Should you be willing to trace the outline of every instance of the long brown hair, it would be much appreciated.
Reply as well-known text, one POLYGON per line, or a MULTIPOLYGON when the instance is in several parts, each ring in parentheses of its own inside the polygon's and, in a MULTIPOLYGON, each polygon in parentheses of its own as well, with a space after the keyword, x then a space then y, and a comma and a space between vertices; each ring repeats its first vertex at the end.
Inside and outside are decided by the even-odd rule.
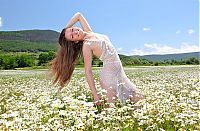
POLYGON ((78 43, 74 43, 76 42, 66 40, 65 36, 65 32, 66 28, 64 28, 61 33, 59 37, 59 48, 56 54, 56 57, 48 64, 50 64, 49 73, 52 74, 50 75, 55 77, 53 84, 55 84, 58 82, 61 87, 63 88, 65 84, 68 84, 71 78, 73 72, 75 68, 75 66, 78 60, 82 55, 82 51, 83 41, 79 41, 78 43))

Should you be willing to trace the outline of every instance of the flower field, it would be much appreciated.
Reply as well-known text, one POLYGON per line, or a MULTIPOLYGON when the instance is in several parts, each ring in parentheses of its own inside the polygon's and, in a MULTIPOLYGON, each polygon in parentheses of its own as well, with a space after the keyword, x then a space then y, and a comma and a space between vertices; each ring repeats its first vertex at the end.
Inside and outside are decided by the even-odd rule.
MULTIPOLYGON (((51 78, 47 78, 47 70, 0 70, 0 130, 28 131, 32 130, 41 131, 65 131, 81 130, 98 131, 100 130, 105 131, 133 131, 131 130, 139 131, 148 130, 169 131, 178 130, 182 131, 187 130, 200 130, 200 66, 164 66, 162 67, 148 67, 124 68, 127 75, 130 80, 137 85, 137 86, 145 96, 143 100, 133 103, 128 100, 126 106, 118 102, 115 104, 109 104, 102 100, 104 104, 101 106, 96 106, 93 101, 93 98, 88 86, 83 69, 75 69, 71 82, 60 92, 58 92, 58 86, 53 86, 51 78), (136 106, 140 106, 140 108, 135 108, 136 106)), ((95 69, 93 72, 95 77, 96 87, 99 93, 103 95, 104 90, 100 88, 98 75, 100 69, 95 69)), ((103 100, 107 98, 102 95, 103 100)))

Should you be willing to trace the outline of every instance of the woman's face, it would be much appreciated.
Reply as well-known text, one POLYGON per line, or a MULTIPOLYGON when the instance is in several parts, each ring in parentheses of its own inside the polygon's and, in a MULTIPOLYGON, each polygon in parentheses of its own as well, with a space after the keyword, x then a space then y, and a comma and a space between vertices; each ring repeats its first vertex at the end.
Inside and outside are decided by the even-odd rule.
POLYGON ((77 41, 82 41, 84 37, 84 34, 82 29, 78 27, 69 27, 71 28, 67 28, 65 31, 65 38, 70 41, 79 42, 77 41))

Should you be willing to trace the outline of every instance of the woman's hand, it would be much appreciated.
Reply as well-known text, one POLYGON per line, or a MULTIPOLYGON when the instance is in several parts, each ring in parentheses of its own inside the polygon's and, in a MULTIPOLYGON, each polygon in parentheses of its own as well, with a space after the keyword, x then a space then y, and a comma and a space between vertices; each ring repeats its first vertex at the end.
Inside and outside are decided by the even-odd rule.
POLYGON ((75 13, 69 21, 67 25, 66 24, 66 28, 72 27, 76 22, 78 22, 81 15, 78 11, 77 13, 75 13))
POLYGON ((92 30, 89 24, 82 14, 80 12, 76 12, 78 13, 75 13, 69 21, 67 25, 66 24, 66 28, 69 28, 73 26, 76 22, 80 22, 81 26, 83 30, 83 31, 88 32, 92 32, 92 30))
POLYGON ((100 103, 101 98, 99 94, 95 95, 94 96, 94 101, 96 105, 101 105, 101 101, 100 103))

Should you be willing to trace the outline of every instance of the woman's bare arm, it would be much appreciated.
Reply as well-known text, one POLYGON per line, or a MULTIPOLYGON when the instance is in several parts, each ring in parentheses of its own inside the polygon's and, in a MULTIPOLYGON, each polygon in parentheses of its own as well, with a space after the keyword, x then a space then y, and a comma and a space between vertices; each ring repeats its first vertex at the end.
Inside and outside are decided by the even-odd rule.
POLYGON ((80 12, 78 12, 75 14, 74 15, 70 20, 66 26, 66 28, 69 28, 73 26, 76 22, 80 22, 82 29, 87 32, 92 32, 92 30, 86 19, 84 17, 80 12))
POLYGON ((92 70, 92 53, 89 45, 87 44, 83 44, 83 49, 82 49, 84 60, 84 64, 85 72, 88 84, 89 84, 90 90, 91 90, 94 97, 97 97, 97 93, 96 89, 93 75, 92 70))
POLYGON ((94 79, 92 71, 92 53, 90 48, 89 45, 85 44, 83 44, 83 49, 82 49, 84 60, 84 64, 85 72, 87 80, 88 83, 93 95, 96 95, 96 90, 95 86, 94 79))

